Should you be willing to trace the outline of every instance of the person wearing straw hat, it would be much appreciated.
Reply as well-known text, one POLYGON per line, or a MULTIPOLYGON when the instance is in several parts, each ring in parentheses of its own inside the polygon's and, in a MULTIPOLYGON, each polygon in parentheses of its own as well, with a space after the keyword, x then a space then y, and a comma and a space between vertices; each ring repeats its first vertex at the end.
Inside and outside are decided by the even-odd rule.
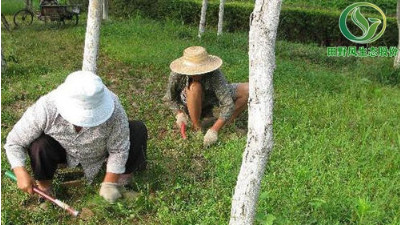
POLYGON ((173 61, 170 65, 171 72, 167 89, 164 99, 176 115, 176 124, 180 127, 182 123, 188 125, 187 113, 189 115, 194 131, 201 131, 201 119, 210 115, 214 106, 219 105, 220 109, 220 113, 218 118, 212 126, 207 131, 204 137, 203 145, 207 147, 217 142, 219 131, 227 121, 231 121, 237 117, 243 110, 247 108, 248 92, 248 83, 239 83, 229 84, 220 70, 223 61, 219 57, 208 54, 205 48, 197 45, 184 49, 183 56, 173 61))
POLYGON ((86 177, 90 184, 106 160, 106 173, 99 194, 110 203, 114 203, 121 195, 119 187, 128 183, 133 171, 145 169, 146 165, 147 131, 146 127, 141 121, 129 121, 125 112, 116 95, 109 90, 103 83, 100 77, 91 72, 85 71, 79 71, 69 74, 65 81, 54 90, 43 96, 27 110, 9 133, 4 147, 6 151, 7 157, 16 176, 18 187, 24 191, 32 194, 33 179, 25 167, 26 151, 29 156, 34 178, 39 189, 47 193, 51 191, 52 179, 59 164, 66 164, 71 167, 82 166, 86 177))

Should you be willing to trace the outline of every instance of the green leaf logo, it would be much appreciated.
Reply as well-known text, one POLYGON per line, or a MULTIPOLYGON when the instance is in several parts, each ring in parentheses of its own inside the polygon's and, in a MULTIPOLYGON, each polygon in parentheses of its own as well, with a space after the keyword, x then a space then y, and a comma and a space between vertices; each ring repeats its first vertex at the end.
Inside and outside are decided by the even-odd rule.
POLYGON ((375 41, 380 38, 383 34, 386 28, 386 17, 382 10, 377 6, 371 3, 365 2, 359 2, 351 5, 346 8, 341 14, 339 21, 339 27, 343 35, 348 39, 353 42, 361 44, 371 43, 375 41), (383 23, 380 19, 374 18, 368 18, 367 20, 361 12, 361 7, 371 7, 378 11, 382 15, 383 23), (363 35, 359 36, 353 35, 348 28, 347 23, 347 18, 351 15, 351 19, 354 24, 361 29, 363 35), (381 31, 378 34, 377 31, 381 24, 383 24, 381 31))

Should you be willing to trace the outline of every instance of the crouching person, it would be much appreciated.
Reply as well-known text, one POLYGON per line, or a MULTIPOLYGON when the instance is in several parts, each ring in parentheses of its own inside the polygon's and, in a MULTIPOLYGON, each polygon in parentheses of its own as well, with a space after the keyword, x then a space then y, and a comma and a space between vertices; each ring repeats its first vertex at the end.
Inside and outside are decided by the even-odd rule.
POLYGON ((106 173, 99 194, 110 203, 114 203, 121 195, 119 188, 122 185, 127 184, 132 176, 132 172, 146 169, 147 128, 141 121, 129 121, 125 112, 116 95, 106 88, 100 77, 90 72, 77 71, 69 75, 64 82, 58 88, 43 96, 24 113, 22 117, 15 125, 8 135, 5 146, 7 157, 17 178, 18 188, 32 195, 34 185, 46 193, 51 193, 52 179, 59 164, 66 164, 71 167, 81 165, 90 184, 106 160, 106 173), (29 156, 34 179, 30 175, 25 167, 26 151, 29 156))
POLYGON ((167 89, 164 99, 176 115, 176 122, 178 126, 188 123, 187 114, 189 117, 196 132, 202 129, 201 119, 212 116, 213 107, 220 106, 220 113, 218 118, 214 123, 207 131, 204 137, 203 145, 207 147, 217 142, 219 130, 228 122, 234 120, 241 112, 247 108, 248 94, 248 83, 239 83, 229 84, 222 73, 219 68, 222 64, 222 60, 218 56, 209 55, 204 47, 198 46, 192 46, 184 50, 183 56, 173 61, 170 65, 171 72, 167 89))

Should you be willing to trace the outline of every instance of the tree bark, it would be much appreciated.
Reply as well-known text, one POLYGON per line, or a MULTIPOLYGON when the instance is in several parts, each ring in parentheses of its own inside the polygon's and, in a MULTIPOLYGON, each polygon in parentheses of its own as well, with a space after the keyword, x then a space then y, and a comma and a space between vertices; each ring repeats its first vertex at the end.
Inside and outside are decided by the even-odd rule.
POLYGON ((108 12, 109 5, 108 0, 103 0, 103 12, 102 17, 103 15, 103 20, 107 20, 109 19, 108 12))
POLYGON ((206 14, 208 2, 208 0, 203 0, 202 5, 201 11, 201 15, 200 19, 199 28, 198 36, 200 39, 205 30, 206 18, 206 14))
POLYGON ((218 27, 217 36, 218 36, 222 35, 223 29, 223 22, 224 12, 225 0, 220 0, 219 10, 219 14, 218 27))
POLYGON ((232 204, 230 225, 243 224, 249 225, 253 224, 260 187, 261 182, 269 155, 272 150, 273 144, 273 75, 275 68, 275 45, 281 5, 281 0, 256 0, 255 7, 251 16, 249 38, 249 92, 248 127, 247 144, 244 152, 241 166, 234 194, 232 200, 232 204))
POLYGON ((86 32, 85 41, 83 61, 82 71, 90 71, 96 73, 97 66, 96 63, 98 52, 99 45, 100 29, 102 13, 102 0, 90 0, 89 3, 88 15, 86 32))
POLYGON ((394 63, 394 67, 395 69, 399 69, 400 67, 400 0, 398 0, 397 3, 397 22, 399 35, 398 38, 399 39, 398 44, 398 48, 399 50, 396 57, 395 58, 394 63))

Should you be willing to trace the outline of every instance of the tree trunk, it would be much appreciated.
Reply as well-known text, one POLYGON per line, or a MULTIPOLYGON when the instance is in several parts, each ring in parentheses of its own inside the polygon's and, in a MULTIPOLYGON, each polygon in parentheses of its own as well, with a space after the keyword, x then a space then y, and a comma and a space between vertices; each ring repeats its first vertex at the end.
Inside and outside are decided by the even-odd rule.
POLYGON ((103 20, 108 20, 109 16, 108 18, 108 7, 109 9, 108 4, 109 6, 108 0, 103 0, 103 12, 102 17, 103 15, 103 20))
POLYGON ((85 41, 83 61, 82 71, 90 71, 96 73, 96 67, 97 69, 96 62, 98 53, 99 43, 100 30, 102 11, 102 0, 90 0, 89 3, 88 15, 86 32, 85 41))
POLYGON ((400 67, 400 0, 398 0, 397 5, 397 22, 399 35, 398 38, 399 39, 398 44, 398 48, 399 50, 396 57, 395 56, 394 67, 395 69, 399 69, 400 67))
POLYGON ((273 146, 273 74, 275 67, 275 44, 281 4, 281 0, 256 0, 255 7, 251 17, 249 37, 249 87, 248 131, 246 148, 243 154, 242 163, 232 201, 230 225, 243 224, 249 225, 253 224, 260 187, 261 181, 264 174, 265 168, 268 158, 273 146))
POLYGON ((225 0, 220 0, 219 10, 219 14, 218 27, 217 36, 218 36, 222 35, 223 29, 223 24, 224 10, 225 0))
POLYGON ((206 18, 206 14, 208 2, 208 0, 203 0, 202 5, 201 11, 201 15, 200 19, 199 28, 198 36, 200 39, 205 30, 206 18))

